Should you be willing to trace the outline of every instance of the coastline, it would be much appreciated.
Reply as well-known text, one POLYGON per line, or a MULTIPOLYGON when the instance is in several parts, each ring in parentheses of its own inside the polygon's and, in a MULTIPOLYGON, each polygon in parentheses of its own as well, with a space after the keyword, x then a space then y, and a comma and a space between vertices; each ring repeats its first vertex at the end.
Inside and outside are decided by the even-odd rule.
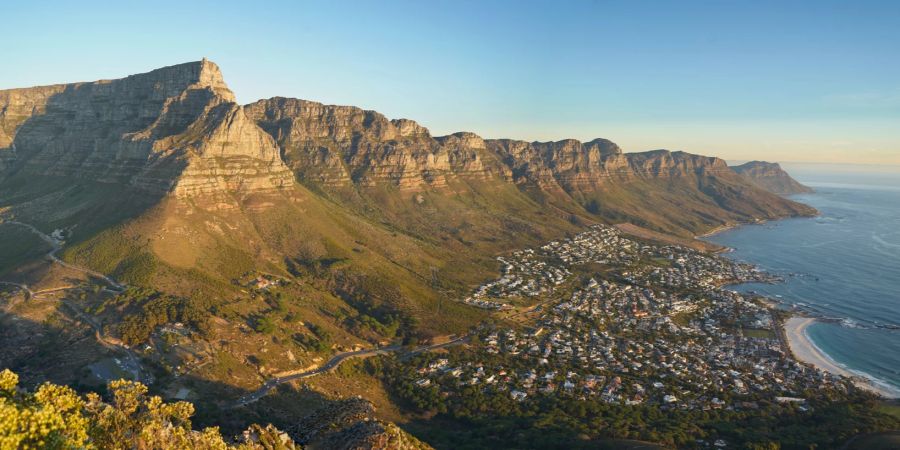
POLYGON ((895 399, 900 398, 900 394, 886 387, 881 386, 871 379, 854 372, 840 365, 815 345, 806 333, 806 329, 818 320, 814 318, 799 316, 792 316, 783 322, 783 328, 789 349, 795 359, 824 371, 850 378, 857 387, 877 394, 888 399, 895 399))
POLYGON ((697 239, 701 239, 709 237, 726 231, 735 228, 739 227, 744 224, 738 223, 733 224, 728 224, 719 226, 703 234, 698 235, 693 238, 697 239))
MULTIPOLYGON (((818 320, 807 316, 792 314, 788 319, 783 321, 780 334, 792 358, 800 362, 814 367, 820 370, 845 377, 850 379, 856 387, 878 395, 889 400, 900 400, 900 391, 892 386, 885 386, 884 383, 865 373, 850 370, 836 361, 829 355, 820 349, 809 337, 806 332, 807 328, 818 320)), ((707 238, 723 232, 747 225, 764 224, 767 220, 758 220, 751 222, 728 224, 717 227, 704 234, 694 237, 698 239, 707 238)), ((786 303, 774 299, 767 299, 766 303, 771 308, 777 309, 786 303)), ((734 250, 725 246, 725 250, 717 253, 727 253, 734 250)), ((813 217, 821 216, 821 212, 817 212, 813 217)))

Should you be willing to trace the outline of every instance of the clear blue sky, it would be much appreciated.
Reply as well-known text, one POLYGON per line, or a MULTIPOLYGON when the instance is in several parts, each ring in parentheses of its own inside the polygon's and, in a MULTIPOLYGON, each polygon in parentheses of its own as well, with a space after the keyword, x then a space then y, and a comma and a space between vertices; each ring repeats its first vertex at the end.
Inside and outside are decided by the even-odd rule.
POLYGON ((375 109, 393 118, 413 118, 439 135, 464 129, 489 137, 510 137, 531 140, 607 137, 631 152, 664 147, 720 156, 730 160, 835 161, 900 164, 900 1, 707 1, 590 1, 578 2, 480 1, 376 1, 294 2, 160 1, 146 2, 82 0, 77 2, 4 2, 0 7, 4 43, 0 67, 0 88, 119 77, 206 56, 220 65, 227 81, 242 103, 278 95, 375 109))

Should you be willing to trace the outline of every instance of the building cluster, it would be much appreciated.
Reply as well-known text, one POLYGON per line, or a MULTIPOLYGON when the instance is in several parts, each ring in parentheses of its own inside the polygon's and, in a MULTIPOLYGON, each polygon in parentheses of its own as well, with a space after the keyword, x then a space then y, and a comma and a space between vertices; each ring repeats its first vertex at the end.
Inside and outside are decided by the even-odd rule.
POLYGON ((748 281, 770 281, 768 276, 749 266, 677 246, 656 246, 627 239, 610 227, 596 226, 572 239, 549 243, 538 251, 524 250, 503 261, 505 270, 499 279, 481 286, 470 299, 498 302, 506 296, 531 296, 546 300, 530 328, 496 327, 479 329, 474 351, 453 352, 450 356, 435 356, 419 370, 415 384, 421 388, 438 388, 448 397, 466 386, 475 386, 523 401, 539 395, 561 395, 576 398, 597 398, 610 403, 650 404, 679 409, 756 408, 759 401, 774 401, 778 398, 802 398, 804 392, 826 386, 842 390, 848 387, 842 379, 805 367, 789 357, 775 330, 777 324, 766 304, 721 286, 748 281), (574 279, 577 287, 565 295, 555 287, 570 278, 579 265, 597 263, 609 266, 611 270, 574 279))
POLYGON ((572 274, 570 269, 574 266, 590 263, 625 265, 634 261, 639 256, 635 251, 636 243, 621 236, 616 228, 596 225, 572 238, 559 241, 552 241, 537 250, 529 249, 517 251, 508 256, 497 258, 501 265, 501 276, 478 287, 471 296, 463 300, 464 303, 488 309, 504 309, 510 307, 506 300, 513 298, 530 298, 551 295, 557 286, 565 282, 572 274))

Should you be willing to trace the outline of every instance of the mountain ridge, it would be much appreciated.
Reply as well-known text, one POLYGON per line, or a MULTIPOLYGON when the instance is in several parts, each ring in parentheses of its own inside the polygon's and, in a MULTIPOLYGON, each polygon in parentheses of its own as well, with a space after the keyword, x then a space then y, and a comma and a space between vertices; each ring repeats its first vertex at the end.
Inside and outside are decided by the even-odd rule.
POLYGON ((56 228, 73 230, 73 248, 63 253, 97 269, 123 271, 137 252, 184 269, 203 267, 210 276, 222 277, 217 255, 225 248, 238 249, 256 264, 279 264, 307 245, 302 240, 325 243, 326 252, 352 259, 362 258, 341 229, 350 223, 396 237, 378 244, 376 254, 398 263, 397 255, 407 255, 409 262, 398 264, 420 279, 414 261, 442 261, 450 267, 464 262, 493 265, 491 256, 523 243, 534 243, 567 233, 594 222, 628 223, 689 238, 722 225, 816 213, 813 209, 769 193, 738 175, 719 158, 662 150, 627 154, 609 139, 532 142, 510 139, 485 139, 469 131, 434 137, 427 128, 410 119, 391 119, 373 110, 278 97, 238 106, 217 65, 205 59, 117 79, 0 91, 0 156, 4 189, 0 207, 4 217, 17 217, 50 231, 56 228), (114 225, 134 228, 134 246, 110 246, 102 242, 119 238, 103 232, 114 225), (98 265, 90 255, 97 248, 105 248, 110 262, 98 265), (233 211, 231 216, 210 217, 205 223, 192 219, 218 211, 233 211), (194 229, 181 237, 154 230, 186 229, 194 229))
MULTIPOLYGON (((390 119, 375 111, 279 97, 239 106, 216 65, 204 59, 115 80, 0 91, 0 222, 14 220, 60 238, 58 259, 91 270, 78 273, 28 252, 4 264, 3 278, 34 288, 54 290, 64 280, 73 292, 66 301, 95 316, 113 336, 141 346, 160 327, 177 321, 188 329, 199 356, 165 355, 165 364, 194 367, 191 379, 202 383, 182 387, 203 392, 202 401, 216 405, 257 389, 260 381, 321 362, 321 355, 394 343, 415 343, 462 333, 492 313, 460 301, 501 269, 497 256, 575 235, 596 223, 627 224, 688 239, 722 225, 816 213, 813 209, 770 193, 737 174, 718 158, 664 150, 628 154, 610 140, 530 142, 511 139, 487 139, 466 131, 438 137, 412 119, 390 119), (167 312, 160 317, 148 308, 168 304, 209 320, 193 324, 167 312), (103 274, 128 287, 123 294, 103 290, 84 273, 103 274)), ((347 427, 348 435, 390 444, 400 436, 389 422, 347 427)), ((85 360, 54 353, 54 377, 74 382, 85 360)), ((27 349, 10 346, 25 374, 44 374, 27 349)), ((22 237, 0 234, 0 247, 22 237)), ((173 390, 186 382, 170 379, 173 390)), ((85 348, 84 355, 95 356, 97 349, 85 348)), ((310 396, 304 389, 290 395, 310 396)))
POLYGON ((247 120, 221 75, 219 67, 205 59, 198 62, 175 65, 120 79, 0 91, 0 157, 10 169, 31 175, 67 176, 128 185, 152 191, 173 191, 178 195, 235 190, 239 186, 248 191, 280 187, 291 177, 281 162, 273 141, 247 120), (238 186, 231 180, 239 177, 238 186))
POLYGON ((751 182, 760 187, 767 190, 780 195, 791 195, 814 192, 811 188, 800 183, 791 177, 787 172, 783 170, 779 163, 775 163, 762 161, 751 161, 746 163, 732 167, 733 170, 751 182))

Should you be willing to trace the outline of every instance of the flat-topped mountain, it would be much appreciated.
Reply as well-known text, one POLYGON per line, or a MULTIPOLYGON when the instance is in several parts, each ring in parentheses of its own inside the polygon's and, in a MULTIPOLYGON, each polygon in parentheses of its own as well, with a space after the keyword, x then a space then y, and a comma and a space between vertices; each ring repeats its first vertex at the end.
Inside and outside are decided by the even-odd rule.
POLYGON ((740 165, 731 167, 732 169, 753 183, 762 188, 780 195, 788 195, 813 192, 812 189, 800 183, 794 179, 785 171, 781 168, 780 164, 761 161, 751 161, 740 165))
POLYGON ((233 191, 252 191, 278 188, 292 182, 292 176, 280 159, 279 150, 272 139, 246 118, 242 107, 234 102, 234 95, 225 84, 218 67, 214 63, 204 60, 163 68, 122 79, 0 91, 0 158, 13 173, 77 178, 133 186, 153 191, 172 191, 179 195, 233 191))

